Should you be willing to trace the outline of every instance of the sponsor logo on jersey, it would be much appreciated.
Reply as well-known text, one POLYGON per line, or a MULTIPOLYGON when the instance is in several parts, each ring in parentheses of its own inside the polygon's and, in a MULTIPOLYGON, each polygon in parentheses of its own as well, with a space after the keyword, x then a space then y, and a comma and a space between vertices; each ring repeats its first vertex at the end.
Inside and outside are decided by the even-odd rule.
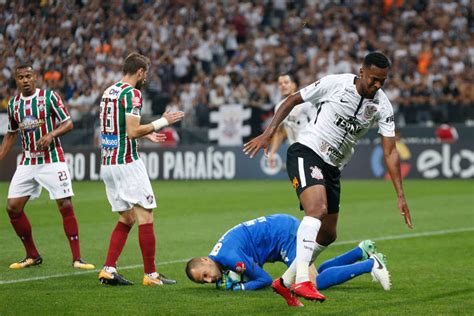
POLYGON ((349 118, 347 119, 344 117, 338 114, 336 114, 336 119, 334 122, 335 125, 341 128, 350 134, 355 135, 364 129, 363 128, 363 127, 359 125, 357 121, 353 118, 349 118))
POLYGON ((386 118, 386 123, 389 123, 394 122, 394 115, 392 115, 386 118))
POLYGON ((316 166, 312 167, 310 167, 311 171, 311 177, 315 179, 319 180, 323 179, 323 175, 321 169, 316 166))
POLYGON ((343 89, 346 90, 344 91, 352 95, 355 95, 355 93, 352 89, 348 88, 343 89))
POLYGON ((326 153, 327 152, 329 147, 330 147, 330 144, 327 142, 323 140, 321 143, 320 147, 320 151, 323 153, 326 153))
POLYGON ((23 118, 22 122, 19 123, 19 127, 22 131, 29 132, 35 132, 38 127, 42 126, 45 122, 44 120, 36 118, 35 116, 29 115, 23 118))
POLYGON ((120 91, 118 90, 116 90, 112 88, 112 89, 109 90, 109 95, 112 96, 116 96, 118 95, 120 91))
POLYGON ((25 154, 25 158, 35 158, 44 157, 46 152, 44 151, 27 150, 23 153, 25 154))
POLYGON ((363 113, 364 118, 368 120, 372 118, 377 111, 378 110, 376 106, 371 105, 367 105, 364 111, 364 115, 363 113))
POLYGON ((136 97, 132 98, 132 106, 135 107, 140 107, 141 103, 141 101, 140 97, 136 97))
POLYGON ((38 101, 39 103, 43 102, 44 103, 46 99, 44 96, 40 96, 38 97, 38 101))
POLYGON ((101 144, 102 148, 117 148, 119 144, 118 135, 105 134, 101 134, 101 144))
POLYGON ((236 264, 235 271, 238 273, 244 273, 246 271, 246 267, 245 263, 241 262, 237 262, 236 264))
POLYGON ((140 109, 138 107, 134 107, 131 112, 131 114, 136 116, 140 116, 140 109))

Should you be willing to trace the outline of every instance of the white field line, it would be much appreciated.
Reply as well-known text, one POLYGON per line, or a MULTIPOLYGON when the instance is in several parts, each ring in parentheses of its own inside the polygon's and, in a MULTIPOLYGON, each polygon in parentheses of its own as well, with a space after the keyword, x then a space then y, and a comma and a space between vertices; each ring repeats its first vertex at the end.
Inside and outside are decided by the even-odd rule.
MULTIPOLYGON (((450 229, 407 234, 389 236, 368 238, 375 241, 386 240, 395 240, 421 237, 450 234, 454 233, 474 231, 474 227, 466 227, 464 228, 450 229)), ((100 269, 90 270, 77 272, 43 276, 22 279, 10 280, 0 280, 0 285, 7 284, 11 284, 35 281, 66 277, 88 274, 92 273, 96 273, 100 271, 100 269)), ((188 262, 189 258, 187 259, 182 259, 166 261, 160 262, 155 265, 159 266, 166 265, 170 264, 188 262)), ((334 246, 358 243, 361 239, 355 239, 357 240, 352 240, 336 242, 330 246, 334 246)), ((139 268, 144 266, 141 264, 135 264, 137 265, 132 265, 121 267, 120 266, 120 270, 125 270, 139 268)))

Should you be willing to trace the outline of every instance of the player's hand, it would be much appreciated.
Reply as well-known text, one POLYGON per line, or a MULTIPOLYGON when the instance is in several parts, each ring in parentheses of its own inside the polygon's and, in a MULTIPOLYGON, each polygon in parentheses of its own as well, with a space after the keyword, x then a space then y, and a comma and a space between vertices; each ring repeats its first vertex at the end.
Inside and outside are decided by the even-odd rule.
POLYGON ((184 116, 184 112, 183 111, 179 111, 173 112, 168 111, 164 113, 163 112, 163 117, 168 121, 169 125, 171 125, 182 120, 184 116))
POLYGON ((274 153, 270 153, 268 157, 268 163, 269 167, 273 169, 274 168, 276 167, 276 160, 275 155, 274 153))
POLYGON ((408 227, 408 228, 412 229, 413 227, 413 226, 409 209, 405 198, 403 197, 399 197, 398 200, 398 207, 402 216, 404 217, 405 222, 408 227))
POLYGON ((264 133, 246 143, 243 150, 245 154, 250 156, 250 158, 253 158, 260 149, 263 148, 265 156, 268 156, 268 150, 271 138, 271 137, 264 133))
POLYGON ((222 290, 233 290, 233 285, 235 284, 231 278, 225 273, 223 273, 221 278, 216 283, 216 288, 222 290))
POLYGON ((153 132, 151 133, 146 135, 143 137, 149 140, 154 143, 158 143, 163 142, 167 139, 166 134, 153 132))
POLYGON ((38 148, 39 149, 43 149, 43 150, 48 148, 52 142, 54 137, 53 137, 52 133, 49 133, 43 136, 38 140, 36 144, 38 148))
POLYGON ((241 282, 233 284, 232 289, 234 291, 243 291, 244 289, 243 283, 239 283, 241 282))

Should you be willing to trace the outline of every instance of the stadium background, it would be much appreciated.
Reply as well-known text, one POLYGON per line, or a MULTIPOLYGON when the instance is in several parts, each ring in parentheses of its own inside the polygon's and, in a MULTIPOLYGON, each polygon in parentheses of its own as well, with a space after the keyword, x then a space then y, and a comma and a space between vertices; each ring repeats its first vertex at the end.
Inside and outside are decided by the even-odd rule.
MULTIPOLYGON (((236 180, 228 185, 207 181, 154 182, 155 189, 163 201, 164 208, 188 215, 198 223, 204 224, 194 212, 201 211, 216 228, 207 231, 191 226, 187 230, 191 239, 199 235, 197 249, 207 251, 218 236, 238 221, 282 209, 296 216, 302 216, 294 208, 294 199, 283 169, 269 169, 262 156, 250 161, 241 154, 241 144, 262 131, 273 115, 273 106, 281 99, 275 81, 280 72, 292 72, 302 87, 328 74, 350 72, 357 73, 363 56, 369 51, 380 50, 388 55, 393 62, 391 75, 384 88, 394 107, 396 122, 401 134, 399 145, 403 173, 407 178, 439 179, 443 181, 406 181, 408 196, 413 195, 414 212, 425 213, 434 224, 425 231, 472 227, 474 223, 472 210, 474 166, 474 73, 473 9, 471 1, 415 1, 403 0, 331 1, 325 0, 289 1, 279 0, 245 1, 12 1, 0 0, 0 139, 6 130, 6 103, 17 92, 12 74, 15 63, 30 60, 39 75, 38 87, 53 89, 60 93, 71 113, 76 128, 62 139, 77 189, 75 201, 80 220, 80 210, 92 207, 86 196, 97 194, 102 219, 110 225, 115 219, 110 215, 101 183, 78 181, 98 179, 98 151, 97 147, 98 99, 105 88, 121 78, 121 64, 128 53, 136 51, 151 57, 152 65, 144 92, 145 100, 143 121, 147 122, 159 116, 166 109, 182 109, 187 117, 177 128, 167 130, 170 141, 159 147, 148 143, 142 144, 148 172, 153 180, 236 180), (180 199, 163 186, 167 186, 195 197, 199 202, 169 203, 167 196, 180 199), (221 186, 225 192, 209 190, 207 200, 200 201, 196 193, 210 186, 221 186), (265 199, 260 195, 271 194, 272 188, 288 199, 285 203, 265 199), (430 187, 434 191, 423 203, 415 198, 417 192, 430 187), (447 211, 439 209, 439 205, 463 205, 447 211), (271 185, 249 179, 275 179, 271 185), (218 204, 206 209, 194 205, 199 203, 218 204), (246 198, 248 202, 234 201, 234 194, 246 198), (450 128, 456 128, 458 137, 450 138, 450 128), (259 191, 260 197, 250 193, 246 187, 259 191), (453 218, 464 218, 457 227, 453 218), (439 226, 444 221, 453 225, 439 226), (466 179, 459 182, 446 179, 466 179), (445 218, 444 211, 453 214, 445 218), (238 213, 228 212, 226 206, 238 213), (223 196, 216 201, 215 194, 223 196)), ((359 183, 368 183, 360 193, 376 191, 385 176, 376 132, 372 131, 356 150, 355 157, 343 173, 349 187, 357 191, 359 183), (373 179, 367 182, 354 179, 373 179)), ((4 314, 8 299, 19 287, 9 281, 34 277, 36 272, 30 270, 27 275, 16 275, 6 271, 7 263, 22 255, 5 213, 0 219, 0 261, 0 291, 8 289, 2 299, 0 313, 4 314)), ((341 223, 342 228, 349 231, 345 239, 404 234, 403 228, 388 228, 394 216, 387 211, 373 225, 381 225, 379 230, 364 232, 341 223)), ((38 240, 46 237, 51 222, 43 220, 35 224, 35 216, 57 212, 44 195, 40 200, 30 203, 28 208, 38 240)), ((110 229, 87 226, 98 215, 85 213, 81 230, 101 236, 88 239, 83 234, 84 246, 98 244, 96 263, 101 261, 110 229)), ((0 196, 4 200, 20 149, 18 145, 0 165, 0 196)), ((162 216, 169 227, 162 229, 164 235, 180 230, 179 219, 165 212, 162 216)), ((452 238, 460 241, 459 248, 472 245, 472 230, 452 238)), ((448 310, 444 305, 438 311, 464 313, 474 302, 456 297, 462 303, 460 309, 448 310)), ((388 182, 384 184, 387 208, 394 209, 393 193, 388 182)), ((39 288, 46 288, 57 294, 51 286, 54 279, 37 282, 39 288)), ((85 287, 92 281, 90 276, 75 276, 85 287)), ((170 260, 196 255, 183 250, 170 260)), ((218 300, 222 304, 232 304, 234 299, 226 295, 218 300)), ((198 293, 189 290, 192 286, 183 279, 186 295, 198 293)), ((58 274, 55 270, 44 268, 41 275, 58 274)), ((185 245, 171 238, 162 237, 171 244, 185 245)), ((22 304, 18 303, 10 313, 19 313, 22 304)), ((76 311, 95 312, 75 305, 76 311)), ((59 235, 51 243, 65 243, 59 235)), ((124 259, 136 264, 139 257, 136 253, 134 259, 124 259)), ((280 150, 280 156, 285 157, 285 147, 280 150)), ((36 301, 31 305, 47 308, 36 301)), ((246 295, 250 303, 256 298, 246 295)), ((324 311, 342 312, 337 308, 324 311)), ((257 294, 259 300, 266 295, 257 294)))

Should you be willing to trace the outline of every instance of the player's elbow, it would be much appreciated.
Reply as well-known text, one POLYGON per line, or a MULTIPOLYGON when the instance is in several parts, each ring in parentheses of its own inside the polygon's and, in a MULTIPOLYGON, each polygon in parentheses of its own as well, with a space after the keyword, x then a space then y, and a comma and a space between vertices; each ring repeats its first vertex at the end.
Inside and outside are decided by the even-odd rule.
POLYGON ((130 129, 130 131, 128 128, 127 132, 127 136, 132 140, 139 138, 140 136, 138 132, 138 130, 134 130, 130 129))

